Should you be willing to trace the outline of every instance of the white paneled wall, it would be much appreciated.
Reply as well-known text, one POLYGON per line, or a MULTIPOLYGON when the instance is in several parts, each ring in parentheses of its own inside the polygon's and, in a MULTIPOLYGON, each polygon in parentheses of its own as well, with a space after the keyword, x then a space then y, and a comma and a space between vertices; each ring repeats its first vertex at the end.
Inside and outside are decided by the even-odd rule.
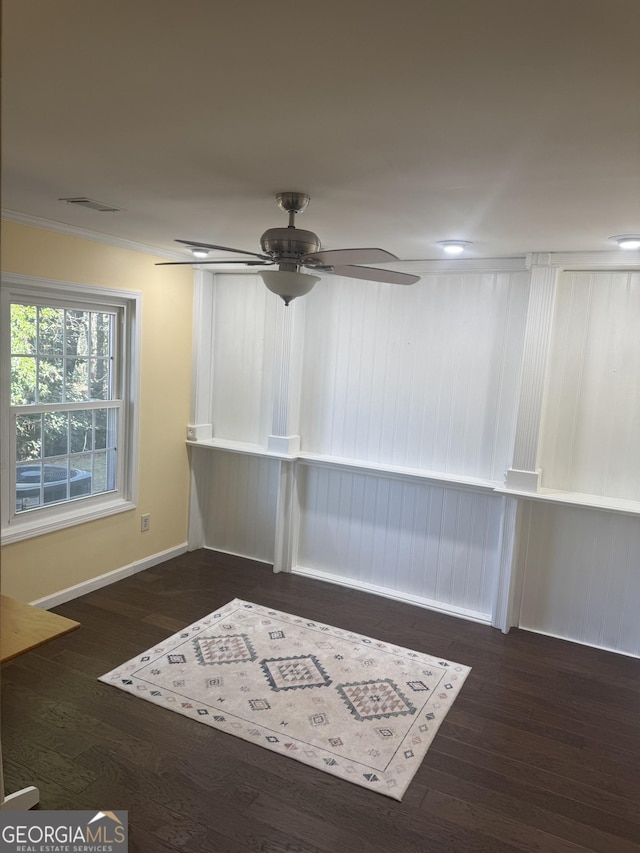
POLYGON ((207 545, 222 551, 272 563, 275 532, 275 516, 279 477, 279 464, 277 460, 232 453, 209 453, 207 516, 204 525, 204 540, 207 545))
POLYGON ((523 521, 519 560, 524 574, 520 627, 628 654, 640 655, 640 636, 638 615, 640 611, 640 519, 628 516, 573 507, 560 507, 542 503, 527 502, 523 521))
MULTIPOLYGON (((631 272, 566 272, 552 255, 534 255, 530 270, 511 262, 482 263, 426 272, 416 286, 405 288, 326 276, 310 293, 287 308, 253 275, 218 275, 207 282, 206 316, 197 317, 196 412, 200 424, 213 423, 213 438, 194 442, 192 543, 273 563, 277 570, 293 570, 403 599, 507 628, 514 625, 625 653, 640 654, 640 441, 640 256, 627 262, 631 272)), ((598 257, 599 267, 619 260, 598 257)))
POLYGON ((640 272, 573 272, 563 274, 559 283, 552 340, 541 445, 538 462, 543 471, 543 486, 550 488, 640 501, 640 272))
POLYGON ((212 331, 213 351, 213 426, 215 436, 259 444, 271 429, 271 401, 275 316, 277 305, 257 276, 221 275, 216 276, 214 323, 212 331))
POLYGON ((316 287, 308 297, 304 352, 301 427, 303 451, 501 481, 511 458, 528 287, 527 272, 426 276, 417 286, 407 288, 335 279, 316 287))
POLYGON ((298 481, 301 510, 301 523, 298 562, 299 566, 353 581, 357 585, 373 586, 404 594, 490 620, 498 557, 499 525, 503 499, 487 494, 428 485, 396 478, 338 470, 323 466, 303 466, 298 481))

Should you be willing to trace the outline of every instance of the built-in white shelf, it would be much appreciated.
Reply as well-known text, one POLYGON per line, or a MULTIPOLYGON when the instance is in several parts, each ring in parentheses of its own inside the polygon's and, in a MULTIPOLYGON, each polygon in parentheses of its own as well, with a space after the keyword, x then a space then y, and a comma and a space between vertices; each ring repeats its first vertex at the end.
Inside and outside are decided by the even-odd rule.
POLYGON ((405 480, 413 480, 434 485, 450 486, 467 491, 490 493, 558 504, 569 505, 635 516, 640 516, 640 501, 629 500, 597 495, 549 489, 542 489, 537 492, 509 489, 499 482, 477 478, 465 477, 448 473, 331 456, 302 451, 296 454, 284 454, 271 451, 261 445, 218 438, 186 442, 189 446, 266 458, 293 461, 316 467, 326 467, 405 480))
POLYGON ((300 463, 321 467, 339 468, 355 472, 368 473, 406 480, 411 479, 436 485, 440 484, 452 486, 466 490, 486 492, 492 492, 499 483, 493 481, 422 469, 392 465, 305 452, 300 452, 297 458, 300 463))
POLYGON ((575 506, 636 516, 640 515, 640 501, 629 500, 604 496, 550 489, 542 489, 537 492, 531 492, 508 489, 501 486, 494 489, 498 493, 543 502, 575 506))
POLYGON ((214 450, 219 450, 233 453, 291 461, 296 459, 298 455, 291 455, 274 452, 260 445, 246 442, 242 442, 217 438, 213 438, 194 441, 190 440, 186 442, 188 446, 214 450))
POLYGON ((260 445, 217 438, 205 439, 207 440, 187 441, 187 445, 207 449, 289 461, 294 461, 314 467, 325 467, 406 480, 414 480, 435 485, 453 486, 460 489, 488 493, 494 492, 500 483, 493 481, 422 469, 391 465, 301 451, 290 455, 273 452, 260 445))

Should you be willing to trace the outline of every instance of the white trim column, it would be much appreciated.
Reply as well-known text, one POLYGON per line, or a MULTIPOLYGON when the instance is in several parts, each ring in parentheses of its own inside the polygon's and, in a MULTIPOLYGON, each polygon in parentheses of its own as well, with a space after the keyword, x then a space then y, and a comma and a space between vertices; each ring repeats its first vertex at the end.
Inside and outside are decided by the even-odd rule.
MULTIPOLYGON (((268 438, 268 451, 293 456, 300 451, 299 418, 305 309, 305 303, 303 299, 289 306, 279 305, 276 317, 272 408, 272 431, 268 438)), ((280 460, 280 476, 276 512, 274 552, 274 572, 290 572, 296 564, 299 520, 299 508, 297 490, 297 462, 293 460, 280 460)))
MULTIPOLYGON (((192 342, 192 359, 190 421, 186 428, 186 440, 193 441, 210 439, 213 435, 212 414, 213 370, 213 333, 215 314, 215 277, 208 271, 196 269, 194 275, 192 342)), ((210 483, 209 466, 210 461, 202 449, 192 446, 189 449, 190 475, 190 488, 188 542, 189 551, 206 546, 204 526, 207 513, 210 483)))
POLYGON ((492 626, 498 628, 504 633, 508 633, 510 628, 518 624, 517 590, 518 586, 517 556, 521 519, 522 501, 515 497, 505 497, 500 536, 500 557, 491 620, 492 626))
POLYGON ((505 487, 515 491, 538 492, 541 472, 536 468, 547 362, 559 268, 551 264, 549 255, 532 255, 531 260, 530 292, 525 333, 519 403, 512 464, 506 473, 505 487))
POLYGON ((291 572, 297 563, 297 551, 300 511, 297 490, 297 464, 295 460, 290 461, 280 460, 280 473, 276 510, 276 521, 273 570, 276 573, 283 572, 291 572))
MULTIPOLYGON (((504 492, 535 493, 539 491, 542 472, 537 467, 538 446, 543 408, 548 351, 550 343, 559 267, 553 264, 549 254, 534 254, 527 259, 531 272, 529 298, 523 350, 518 412, 511 468, 506 471, 504 492)), ((492 611, 492 625, 506 633, 518 623, 518 597, 522 582, 518 565, 518 553, 522 508, 522 498, 506 496, 501 527, 500 560, 492 611)))
POLYGON ((215 315, 214 288, 215 278, 210 272, 196 269, 194 275, 192 350, 192 368, 190 422, 187 427, 187 440, 208 440, 213 435, 212 412, 213 372, 213 333, 215 315))
POLYGON ((275 346, 273 372, 272 429, 268 439, 268 451, 292 455, 300 450, 299 419, 301 368, 305 303, 297 301, 289 306, 280 304, 276 313, 275 346))

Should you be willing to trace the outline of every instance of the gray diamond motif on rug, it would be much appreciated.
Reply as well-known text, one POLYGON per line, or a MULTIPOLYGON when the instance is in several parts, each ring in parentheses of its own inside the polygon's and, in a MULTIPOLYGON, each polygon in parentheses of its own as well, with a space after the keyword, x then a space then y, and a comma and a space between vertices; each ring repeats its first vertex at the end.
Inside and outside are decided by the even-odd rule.
POLYGON ((314 655, 301 655, 297 656, 268 659, 261 660, 260 665, 273 691, 278 691, 327 686, 331 684, 331 680, 318 660, 314 655))
POLYGON ((403 695, 391 679, 383 679, 337 685, 336 689, 355 718, 360 721, 372 719, 378 719, 415 714, 416 708, 403 695))
POLYGON ((255 661, 257 655, 247 635, 243 634, 229 635, 197 638, 192 640, 197 660, 200 665, 227 664, 255 661))

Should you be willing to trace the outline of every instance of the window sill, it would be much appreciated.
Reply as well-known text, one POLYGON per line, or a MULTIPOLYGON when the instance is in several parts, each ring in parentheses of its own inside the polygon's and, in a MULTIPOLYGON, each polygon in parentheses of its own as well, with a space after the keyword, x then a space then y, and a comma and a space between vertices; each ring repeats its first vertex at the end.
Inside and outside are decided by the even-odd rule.
POLYGON ((132 502, 119 497, 114 497, 110 499, 84 506, 75 502, 71 504, 60 507, 60 511, 55 514, 48 514, 46 518, 38 518, 36 514, 29 513, 29 517, 19 517, 15 519, 1 531, 2 545, 9 544, 64 529, 73 526, 107 517, 135 509, 136 505, 132 502))

